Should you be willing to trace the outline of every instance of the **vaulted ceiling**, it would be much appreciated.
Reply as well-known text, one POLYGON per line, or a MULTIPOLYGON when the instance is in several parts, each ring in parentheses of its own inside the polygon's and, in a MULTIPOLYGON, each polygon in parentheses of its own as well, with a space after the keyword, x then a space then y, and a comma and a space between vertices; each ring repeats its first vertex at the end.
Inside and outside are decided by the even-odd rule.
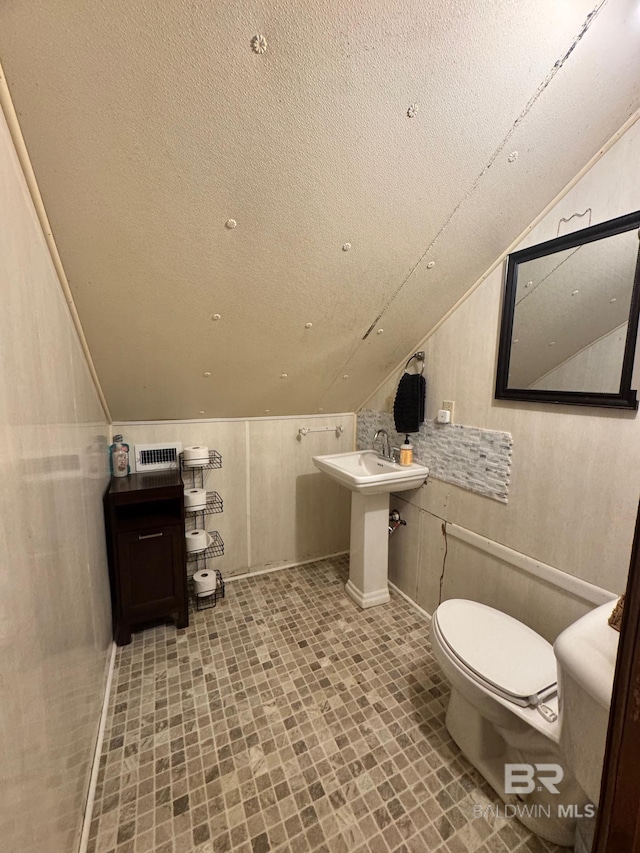
MULTIPOLYGON (((10 0, 0 5, 0 55, 44 202, 104 391, 115 420, 224 417, 354 410, 640 104, 640 11, 638 1, 487 0, 249 0, 221 3, 210 0, 108 0, 10 0)), ((487 328, 487 345, 495 345, 496 330, 487 328)))

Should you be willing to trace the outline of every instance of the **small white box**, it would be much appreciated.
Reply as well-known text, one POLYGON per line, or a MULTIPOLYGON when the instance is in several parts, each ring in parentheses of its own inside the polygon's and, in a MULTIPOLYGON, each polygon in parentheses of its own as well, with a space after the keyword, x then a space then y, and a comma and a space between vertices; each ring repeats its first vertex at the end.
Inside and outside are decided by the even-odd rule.
POLYGON ((437 418, 437 422, 442 424, 446 424, 450 423, 451 417, 451 412, 447 410, 442 409, 438 411, 437 418))

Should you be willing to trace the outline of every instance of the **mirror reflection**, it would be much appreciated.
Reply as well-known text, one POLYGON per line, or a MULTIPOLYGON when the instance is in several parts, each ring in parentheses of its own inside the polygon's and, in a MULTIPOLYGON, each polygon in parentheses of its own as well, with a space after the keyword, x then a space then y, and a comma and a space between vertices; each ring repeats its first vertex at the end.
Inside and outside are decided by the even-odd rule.
POLYGON ((525 389, 615 393, 619 390, 638 249, 638 235, 635 230, 554 253, 519 264, 518 269, 508 387, 525 389))

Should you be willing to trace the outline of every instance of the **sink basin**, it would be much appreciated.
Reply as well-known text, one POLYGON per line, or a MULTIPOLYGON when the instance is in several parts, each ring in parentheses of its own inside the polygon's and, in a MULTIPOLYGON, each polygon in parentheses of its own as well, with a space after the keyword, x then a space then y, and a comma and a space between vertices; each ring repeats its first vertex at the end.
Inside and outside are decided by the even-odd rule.
POLYGON ((410 466, 402 466, 392 461, 381 457, 373 450, 353 452, 312 457, 316 467, 340 484, 351 490, 351 525, 349 579, 345 587, 348 594, 362 609, 387 603, 389 599, 388 578, 388 551, 389 493, 419 488, 428 476, 429 468, 415 463, 410 466))
POLYGON ((414 463, 410 466, 402 466, 395 462, 382 458, 373 450, 367 450, 312 457, 316 467, 352 491, 364 494, 375 494, 397 492, 420 487, 428 476, 429 471, 427 467, 414 463))

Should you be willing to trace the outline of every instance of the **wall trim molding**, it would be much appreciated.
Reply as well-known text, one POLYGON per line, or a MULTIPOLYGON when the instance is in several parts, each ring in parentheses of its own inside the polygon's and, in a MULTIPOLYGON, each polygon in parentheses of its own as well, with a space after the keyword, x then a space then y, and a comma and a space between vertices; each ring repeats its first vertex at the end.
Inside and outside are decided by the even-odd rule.
POLYGON ((419 613, 422 618, 430 624, 432 620, 432 615, 422 607, 406 593, 396 585, 390 581, 388 581, 389 588, 396 594, 402 598, 415 610, 419 613))
POLYGON ((343 551, 317 557, 302 561, 287 563, 258 570, 246 572, 242 574, 235 575, 231 575, 225 578, 225 584, 238 580, 244 580, 253 578, 290 568, 293 568, 306 565, 324 560, 342 556, 349 554, 349 550, 343 551))
POLYGON ((219 423, 236 422, 240 423, 252 421, 270 421, 307 419, 333 419, 343 417, 355 417, 356 412, 347 412, 314 414, 305 414, 270 416, 258 416, 227 418, 222 417, 216 418, 174 419, 163 420, 119 421, 113 421, 113 428, 119 427, 155 425, 219 423))
POLYGON ((112 641, 104 694, 97 735, 92 762, 89 784, 83 819, 78 853, 86 853, 88 845, 100 765, 100 761, 106 726, 117 648, 116 644, 112 641))
POLYGON ((485 553, 511 566, 524 573, 531 575, 592 605, 597 606, 616 599, 617 595, 613 593, 537 560, 529 556, 472 531, 453 523, 446 522, 446 530, 448 535, 485 553))
POLYGON ((246 523, 247 564, 250 568, 252 564, 251 518, 251 443, 250 436, 251 432, 249 423, 245 422, 245 459, 247 460, 245 468, 245 501, 246 523))

